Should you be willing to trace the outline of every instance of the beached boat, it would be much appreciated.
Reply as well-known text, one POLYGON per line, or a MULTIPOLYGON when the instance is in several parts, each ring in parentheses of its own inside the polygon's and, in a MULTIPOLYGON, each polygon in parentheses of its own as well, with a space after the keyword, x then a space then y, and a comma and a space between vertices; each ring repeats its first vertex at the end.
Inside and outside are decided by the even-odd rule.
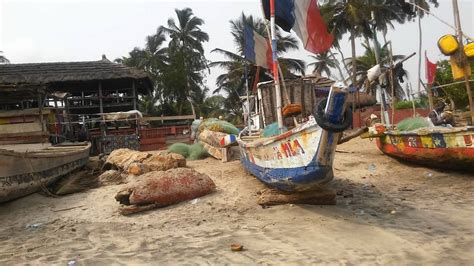
POLYGON ((54 146, 44 143, 36 143, 32 144, 0 145, 0 203, 31 194, 40 190, 55 181, 60 177, 72 171, 85 165, 89 160, 90 143, 77 143, 63 144, 54 146))
POLYGON ((345 89, 333 87, 327 101, 320 102, 314 112, 314 116, 310 116, 308 121, 288 131, 276 136, 265 138, 258 136, 245 136, 245 130, 237 139, 240 149, 242 163, 247 170, 268 186, 287 192, 296 192, 312 190, 333 179, 333 172, 332 165, 336 148, 341 132, 349 127, 352 119, 350 109, 346 110, 347 94, 345 89))
MULTIPOLYGON (((395 127, 388 130, 384 125, 379 124, 370 128, 363 137, 376 138, 376 142, 379 149, 384 153, 393 157, 411 162, 443 169, 472 170, 474 167, 474 126, 456 127, 424 127, 414 130, 401 132, 395 127)), ((471 124, 474 122, 474 104, 472 100, 468 71, 469 66, 463 45, 462 34, 458 9, 457 1, 453 1, 453 6, 458 36, 446 35, 441 38, 437 45, 445 55, 447 46, 452 46, 453 50, 449 54, 457 57, 452 57, 451 63, 454 79, 464 78, 470 104, 471 124), (464 69, 456 65, 465 65, 464 69), (459 72, 456 77, 455 72, 459 72)), ((433 108, 433 98, 431 85, 434 81, 436 65, 432 74, 430 74, 431 78, 428 78, 428 97, 430 100, 430 107, 433 108)))
POLYGON ((468 170, 474 168, 474 127, 470 126, 468 127, 446 128, 442 127, 424 128, 407 132, 402 132, 394 130, 389 130, 385 131, 383 126, 380 125, 369 129, 368 133, 364 137, 376 138, 376 142, 378 147, 383 153, 401 160, 443 169, 451 169, 468 170))

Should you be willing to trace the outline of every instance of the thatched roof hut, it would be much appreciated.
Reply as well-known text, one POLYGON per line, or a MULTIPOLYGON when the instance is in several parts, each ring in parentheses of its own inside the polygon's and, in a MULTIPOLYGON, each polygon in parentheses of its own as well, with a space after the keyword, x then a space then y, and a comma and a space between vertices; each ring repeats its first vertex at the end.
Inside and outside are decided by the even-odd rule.
POLYGON ((16 64, 6 64, 0 65, 0 104, 7 104, 17 102, 23 98, 37 99, 29 97, 39 93, 46 94, 51 94, 55 92, 66 92, 71 113, 86 114, 121 111, 125 111, 137 108, 137 98, 139 94, 148 94, 153 88, 151 80, 144 71, 111 62, 104 57, 98 61, 74 62, 40 63, 16 64))

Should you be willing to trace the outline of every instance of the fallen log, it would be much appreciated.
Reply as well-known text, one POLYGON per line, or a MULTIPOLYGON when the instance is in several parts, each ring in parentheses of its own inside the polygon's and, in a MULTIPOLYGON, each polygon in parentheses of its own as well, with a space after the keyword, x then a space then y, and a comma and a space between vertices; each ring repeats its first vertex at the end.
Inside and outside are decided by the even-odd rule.
POLYGON ((322 205, 336 205, 336 194, 334 191, 327 188, 321 188, 317 190, 299 193, 289 194, 282 194, 278 190, 270 189, 264 190, 258 199, 258 204, 263 206, 267 206, 289 204, 299 204, 322 205))

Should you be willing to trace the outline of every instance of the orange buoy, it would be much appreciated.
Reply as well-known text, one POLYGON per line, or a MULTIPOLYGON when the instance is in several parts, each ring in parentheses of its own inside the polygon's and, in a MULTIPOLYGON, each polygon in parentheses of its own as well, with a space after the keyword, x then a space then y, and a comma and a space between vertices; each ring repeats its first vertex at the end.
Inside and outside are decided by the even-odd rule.
POLYGON ((287 104, 289 105, 285 105, 282 109, 282 113, 284 117, 296 116, 302 112, 302 106, 299 104, 287 104))

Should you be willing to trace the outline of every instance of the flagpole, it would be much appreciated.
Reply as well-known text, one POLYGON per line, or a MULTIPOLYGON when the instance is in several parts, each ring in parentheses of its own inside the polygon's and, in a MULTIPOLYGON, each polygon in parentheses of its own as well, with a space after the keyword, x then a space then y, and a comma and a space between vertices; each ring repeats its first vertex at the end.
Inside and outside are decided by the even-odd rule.
POLYGON ((272 58, 274 79, 277 111, 277 121, 280 133, 284 132, 283 131, 282 103, 280 85, 279 78, 278 74, 279 74, 277 54, 277 42, 276 38, 275 19, 275 0, 270 0, 270 16, 271 28, 272 50, 272 58))
POLYGON ((252 134, 251 127, 251 123, 250 114, 251 116, 250 104, 248 80, 248 74, 247 65, 248 64, 244 63, 244 74, 246 91, 247 103, 246 110, 247 108, 247 123, 249 135, 250 137, 252 134))

